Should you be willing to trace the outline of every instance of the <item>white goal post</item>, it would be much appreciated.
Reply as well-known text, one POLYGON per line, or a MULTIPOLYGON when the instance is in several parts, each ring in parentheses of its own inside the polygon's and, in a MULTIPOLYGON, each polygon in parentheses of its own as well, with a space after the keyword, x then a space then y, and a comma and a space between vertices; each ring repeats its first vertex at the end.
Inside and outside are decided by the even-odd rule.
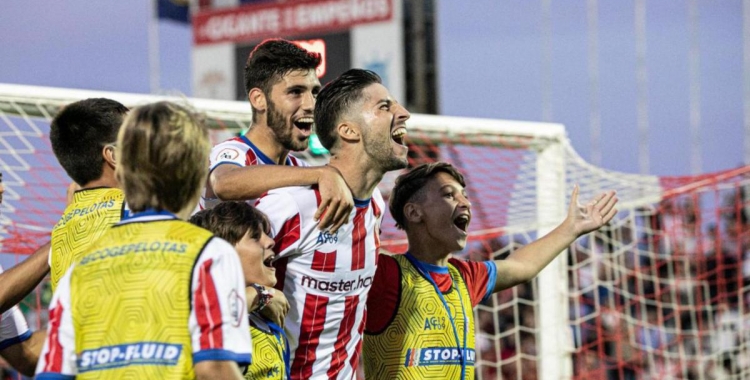
MULTIPOLYGON (((750 375, 750 363, 742 362, 743 355, 750 357, 749 337, 739 336, 736 346, 723 342, 721 326, 730 314, 750 322, 746 303, 750 305, 750 286, 743 282, 732 288, 714 274, 716 257, 703 242, 727 232, 723 198, 734 195, 730 208, 741 215, 748 207, 741 195, 750 184, 749 167, 695 177, 667 178, 613 172, 587 164, 573 149, 562 124, 413 114, 407 123, 411 164, 437 160, 452 162, 466 177, 473 213, 469 244, 462 256, 473 259, 499 259, 548 232, 564 218, 574 184, 580 184, 582 203, 603 190, 616 189, 620 211, 607 230, 581 238, 531 282, 500 293, 476 307, 477 343, 477 377, 484 379, 520 379, 530 376, 544 380, 578 378, 615 378, 632 373, 638 378, 657 372, 664 377, 698 374, 696 378, 707 379, 723 370, 732 378, 750 375), (679 298, 689 282, 689 298, 679 298), (729 312, 714 305, 726 301, 729 312), (658 342, 643 337, 652 331, 658 342)), ((214 144, 249 128, 252 116, 250 106, 245 102, 0 84, 0 168, 7 191, 0 212, 0 262, 14 259, 45 238, 62 211, 68 178, 56 162, 49 145, 49 122, 64 105, 77 100, 95 97, 111 98, 131 107, 164 100, 185 104, 204 115, 214 144)), ((386 212, 382 227, 382 244, 393 252, 404 251, 406 241, 386 212)), ((327 157, 306 151, 297 154, 312 164, 323 164, 327 157)), ((397 173, 389 173, 379 185, 387 199, 397 173)), ((44 315, 45 307, 36 307, 34 312, 44 315)), ((741 273, 742 256, 736 266, 741 273)))

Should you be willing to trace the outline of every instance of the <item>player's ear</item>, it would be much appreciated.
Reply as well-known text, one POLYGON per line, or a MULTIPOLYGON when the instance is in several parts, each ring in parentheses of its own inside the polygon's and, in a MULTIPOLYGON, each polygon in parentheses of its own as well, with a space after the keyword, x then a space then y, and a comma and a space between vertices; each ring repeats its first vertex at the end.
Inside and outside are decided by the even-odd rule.
POLYGON ((254 109, 261 111, 265 111, 267 107, 267 101, 266 96, 262 90, 258 88, 252 88, 248 94, 248 99, 254 109))
POLYGON ((113 169, 115 169, 116 165, 116 161, 115 146, 114 144, 108 144, 106 145, 105 145, 102 151, 102 155, 106 163, 113 169))
POLYGON ((348 122, 338 124, 337 131, 339 136, 341 140, 351 142, 355 142, 359 141, 361 137, 359 130, 356 125, 348 122))
POLYGON ((407 222, 414 224, 421 223, 423 218, 422 208, 416 203, 408 202, 404 207, 404 215, 407 222))

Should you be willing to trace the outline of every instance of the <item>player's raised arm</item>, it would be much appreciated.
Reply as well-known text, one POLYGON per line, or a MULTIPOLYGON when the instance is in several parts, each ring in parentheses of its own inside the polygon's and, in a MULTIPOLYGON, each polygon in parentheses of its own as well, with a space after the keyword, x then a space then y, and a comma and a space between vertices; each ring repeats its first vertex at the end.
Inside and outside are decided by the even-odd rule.
POLYGON ((529 281, 534 277, 559 254, 583 234, 599 229, 610 221, 616 214, 615 206, 618 200, 613 190, 598 195, 591 201, 583 205, 578 203, 579 187, 576 185, 573 191, 566 219, 553 230, 541 238, 519 249, 504 260, 496 260, 497 278, 494 291, 499 291, 529 281))

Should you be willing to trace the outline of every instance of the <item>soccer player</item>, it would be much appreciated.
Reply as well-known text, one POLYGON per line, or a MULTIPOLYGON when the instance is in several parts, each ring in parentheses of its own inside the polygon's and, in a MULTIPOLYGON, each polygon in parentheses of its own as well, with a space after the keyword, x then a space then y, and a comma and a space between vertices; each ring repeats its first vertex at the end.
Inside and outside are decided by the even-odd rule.
POLYGON ((139 107, 130 112, 119 133, 116 146, 117 176, 132 214, 106 231, 102 237, 90 246, 61 279, 51 303, 48 336, 37 367, 37 379, 54 379, 73 377, 85 379, 129 378, 148 379, 242 379, 238 365, 250 364, 251 341, 248 327, 245 293, 245 279, 237 253, 230 244, 207 231, 184 221, 196 207, 207 173, 206 163, 210 149, 206 128, 189 111, 172 103, 160 102, 139 107))
POLYGON ((249 56, 245 68, 245 88, 253 113, 252 125, 244 135, 216 145, 210 154, 210 175, 201 202, 201 208, 213 207, 219 200, 254 200, 271 189, 289 186, 319 185, 322 200, 315 215, 320 221, 319 228, 330 228, 333 233, 344 223, 353 207, 352 197, 341 176, 332 166, 310 167, 304 162, 288 153, 306 149, 312 131, 315 99, 321 87, 315 71, 321 59, 319 54, 309 52, 288 41, 280 39, 270 39, 259 44, 249 56))
POLYGON ((55 290, 60 279, 72 263, 81 257, 81 254, 111 226, 120 221, 126 213, 123 193, 115 176, 116 157, 115 152, 115 143, 118 132, 128 109, 119 102, 104 98, 91 98, 69 104, 56 115, 50 126, 50 138, 53 151, 64 170, 81 189, 74 193, 72 202, 68 205, 52 232, 49 259, 52 289, 55 290))
POLYGON ((442 162, 419 165, 398 178, 390 197, 390 210, 399 228, 406 231, 409 247, 405 255, 381 255, 372 285, 374 290, 367 301, 369 313, 365 328, 364 351, 365 374, 368 379, 474 379, 475 344, 473 307, 496 292, 531 280, 562 251, 581 235, 596 230, 611 220, 616 213, 614 192, 603 193, 584 206, 578 205, 578 187, 574 189, 566 219, 550 233, 515 252, 505 260, 472 262, 452 258, 450 253, 462 250, 466 246, 468 228, 471 220, 471 204, 466 194, 464 178, 452 165, 442 162))
POLYGON ((286 322, 292 356, 291 379, 351 379, 357 369, 365 318, 365 304, 375 270, 379 240, 378 234, 384 203, 377 186, 386 172, 406 167, 408 150, 403 140, 409 112, 393 99, 376 74, 367 70, 351 69, 325 86, 318 95, 315 112, 315 123, 321 142, 331 153, 329 165, 339 170, 351 191, 356 206, 349 217, 350 221, 335 232, 319 230, 314 217, 322 198, 316 187, 295 187, 273 190, 259 200, 257 206, 270 220, 275 241, 274 249, 280 258, 275 263, 279 280, 276 287, 283 290, 291 305, 286 322))
MULTIPOLYGON (((269 235, 270 225, 265 215, 246 202, 230 202, 221 203, 211 209, 202 210, 191 217, 190 222, 206 229, 234 245, 240 257, 246 278, 257 291, 259 295, 264 295, 268 291, 273 292, 273 287, 277 281, 271 261, 274 256, 273 247, 274 241, 269 235)), ((259 308, 249 314, 249 321, 253 347, 253 360, 245 375, 245 380, 260 379, 276 379, 280 380, 289 378, 289 350, 286 335, 281 327, 264 316, 260 313, 265 306, 261 300, 259 308)), ((284 297, 282 292, 273 293, 273 297, 284 297)))

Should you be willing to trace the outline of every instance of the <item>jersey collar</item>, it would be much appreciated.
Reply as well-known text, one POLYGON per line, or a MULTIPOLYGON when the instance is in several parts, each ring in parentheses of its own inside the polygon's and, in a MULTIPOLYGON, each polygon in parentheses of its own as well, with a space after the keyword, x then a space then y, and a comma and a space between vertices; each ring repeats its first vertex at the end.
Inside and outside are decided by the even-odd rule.
MULTIPOLYGON (((265 164, 269 165, 273 165, 277 164, 266 155, 256 146, 248 139, 246 135, 239 136, 242 141, 246 144, 251 147, 251 148, 255 153, 258 159, 265 164)), ((286 165, 292 165, 291 159, 287 156, 285 161, 286 165)))
POLYGON ((123 224, 128 223, 149 221, 164 220, 179 219, 174 214, 168 211, 164 210, 157 210, 149 208, 143 211, 135 213, 129 213, 123 217, 121 222, 118 224, 123 224))

